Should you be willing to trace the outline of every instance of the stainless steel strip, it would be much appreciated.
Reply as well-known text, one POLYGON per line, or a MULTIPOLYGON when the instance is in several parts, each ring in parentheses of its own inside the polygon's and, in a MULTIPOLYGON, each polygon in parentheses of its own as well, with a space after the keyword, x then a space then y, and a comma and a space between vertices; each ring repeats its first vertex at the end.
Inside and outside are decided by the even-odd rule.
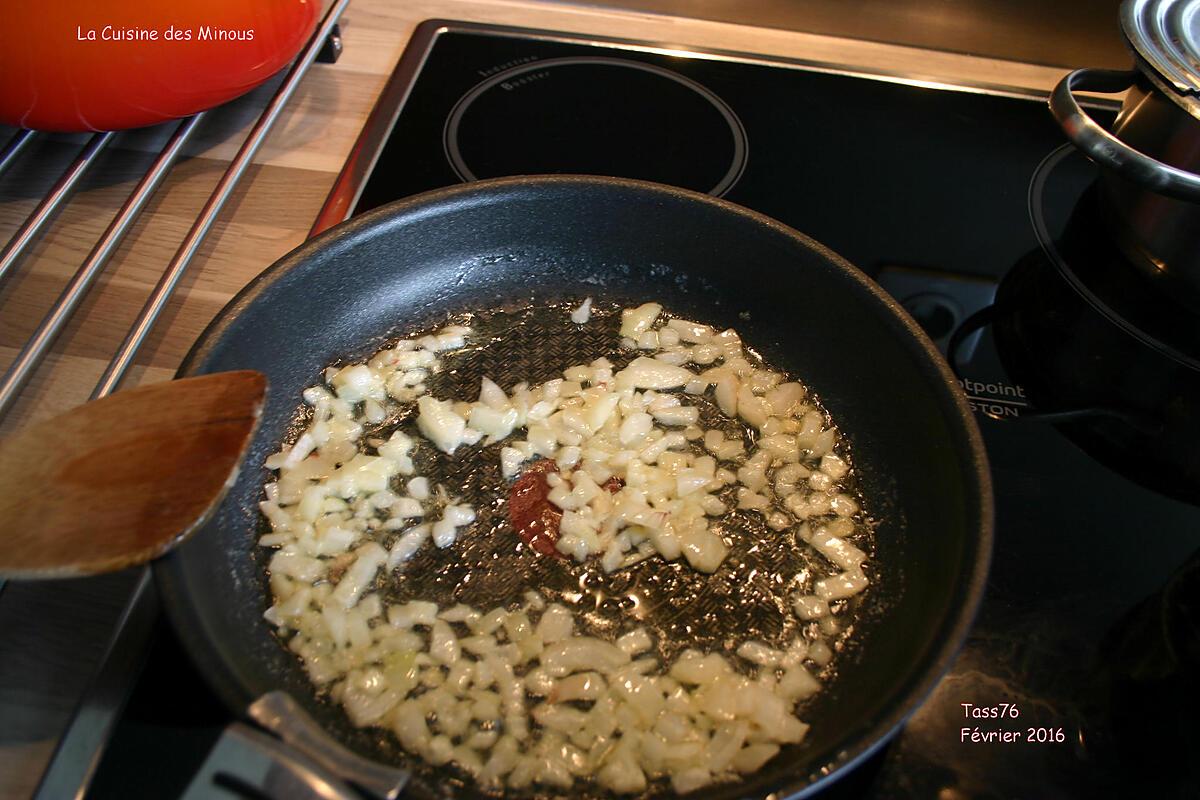
POLYGON ((15 163, 20 154, 34 138, 34 131, 27 130, 21 130, 12 137, 0 153, 0 177, 15 163))
POLYGON ((113 391, 131 365, 132 361, 229 197, 302 78, 317 56, 349 0, 338 0, 327 13, 320 27, 292 67, 278 91, 268 104, 203 208, 199 216, 148 300, 134 325, 92 395, 93 400, 113 391))
MULTIPOLYGON (((158 604, 149 567, 141 567, 133 590, 103 658, 81 698, 34 795, 34 800, 83 799, 138 674, 137 665, 144 654, 152 626, 140 622, 155 616, 158 604)), ((349 0, 339 0, 331 8, 254 126, 147 302, 126 339, 92 393, 93 400, 111 393, 123 378, 145 338, 232 191, 291 95, 317 56, 349 0)))
POLYGON ((19 259, 24 250, 40 231, 53 215, 93 164, 100 153, 111 141, 116 134, 110 131, 96 134, 91 138, 78 157, 56 183, 46 196, 25 221, 0 254, 0 280, 3 280, 5 276, 19 259))
MULTIPOLYGON (((431 48, 435 37, 443 33, 460 33, 494 35, 509 38, 590 46, 677 57, 766 66, 858 78, 946 91, 954 91, 1044 102, 1048 96, 1046 90, 974 79, 949 78, 911 71, 857 66, 830 61, 789 56, 756 54, 728 49, 696 46, 674 47, 629 38, 593 35, 493 24, 440 19, 431 19, 419 24, 418 32, 428 26, 430 41, 425 45, 431 48)), ((1115 110, 1121 103, 1109 100, 1088 98, 1090 107, 1115 110)))
MULTIPOLYGON (((411 36, 399 62, 366 122, 309 233, 310 238, 349 218, 355 207, 379 156, 438 38, 444 34, 489 35, 660 55, 763 66, 916 86, 933 89, 1011 98, 1042 103, 1046 101, 1047 92, 1023 87, 968 80, 935 80, 912 73, 841 65, 834 62, 783 56, 768 56, 730 50, 692 46, 673 48, 633 39, 551 31, 487 23, 467 22, 445 19, 430 19, 419 24, 411 36)), ((1121 102, 1089 97, 1080 100, 1084 107, 1116 111, 1121 102)))
POLYGON ((130 596, 116 624, 97 669, 90 680, 83 699, 77 707, 33 796, 33 800, 61 800, 67 798, 83 800, 116 722, 128 699, 130 686, 140 672, 147 650, 146 645, 158 616, 158 602, 150 569, 142 567, 134 574, 130 596))
POLYGON ((166 145, 113 220, 86 260, 81 266, 0 381, 0 419, 4 416, 15 402, 18 394, 49 351, 52 345, 148 201, 171 169, 180 153, 204 116, 203 112, 185 120, 178 126, 166 145))

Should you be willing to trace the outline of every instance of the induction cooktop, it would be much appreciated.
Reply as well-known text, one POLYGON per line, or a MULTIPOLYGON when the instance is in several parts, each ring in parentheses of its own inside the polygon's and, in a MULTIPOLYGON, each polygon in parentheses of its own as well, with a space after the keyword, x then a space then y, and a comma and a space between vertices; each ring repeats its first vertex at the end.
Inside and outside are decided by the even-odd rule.
MULTIPOLYGON (((583 173, 651 179, 726 198, 774 217, 836 250, 892 292, 943 349, 962 320, 992 303, 998 281, 1021 259, 1044 257, 1059 225, 1096 176, 1090 162, 1070 156, 1041 96, 1003 87, 935 84, 905 75, 864 74, 832 65, 663 48, 654 44, 436 21, 424 24, 412 40, 316 223, 313 233, 395 199, 464 181, 514 174, 583 173)), ((1200 510, 1138 483, 1135 465, 1102 465, 1051 425, 1021 420, 1032 409, 1024 388, 1006 375, 986 329, 968 336, 957 354, 963 391, 977 414, 991 461, 997 505, 996 549, 986 597, 970 637, 948 675, 888 746, 819 796, 833 798, 1066 798, 1115 796, 1194 797, 1200 795, 1197 730, 1197 587, 1200 510)), ((178 796, 231 716, 213 699, 164 624, 89 792, 91 797, 178 796)))

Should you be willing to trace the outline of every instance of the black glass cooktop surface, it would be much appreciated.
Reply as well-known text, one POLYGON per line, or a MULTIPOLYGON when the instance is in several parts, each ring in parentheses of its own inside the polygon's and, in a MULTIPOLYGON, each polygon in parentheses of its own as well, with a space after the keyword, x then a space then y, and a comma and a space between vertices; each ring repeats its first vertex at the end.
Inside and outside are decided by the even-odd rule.
MULTIPOLYGON (((998 280, 1015 264, 1042 252, 1029 212, 1029 189, 1040 164, 1064 142, 1042 99, 826 71, 485 30, 452 23, 417 35, 384 99, 405 100, 364 184, 344 183, 330 207, 361 212, 401 197, 474 178, 541 172, 610 174, 663 181, 723 196, 783 221, 841 253, 892 292, 943 346, 962 319, 991 302, 998 280)), ((1092 459, 1053 427, 1019 420, 1029 406, 1023 388, 1007 379, 985 330, 962 346, 962 386, 976 410, 991 460, 997 504, 996 552, 985 600, 969 640, 951 671, 889 746, 820 796, 957 800, 965 798, 1194 797, 1200 795, 1197 730, 1197 586, 1200 509, 1157 494, 1092 459)), ((164 625, 92 788, 92 797, 177 796, 229 717, 189 665, 164 625)), ((1095 175, 1082 159, 1038 186, 1046 219, 1063 219, 1095 175)), ((352 159, 369 165, 374 154, 368 147, 352 159)), ((390 122, 396 105, 375 115, 390 122)))

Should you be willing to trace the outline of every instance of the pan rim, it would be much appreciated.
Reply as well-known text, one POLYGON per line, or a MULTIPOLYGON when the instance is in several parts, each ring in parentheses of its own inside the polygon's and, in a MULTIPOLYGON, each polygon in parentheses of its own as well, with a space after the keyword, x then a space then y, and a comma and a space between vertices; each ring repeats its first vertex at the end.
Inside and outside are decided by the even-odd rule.
MULTIPOLYGON (((850 280, 907 335, 908 342, 941 380, 931 380, 955 439, 960 471, 967 487, 963 569, 951 595, 959 609, 934 630, 928 657, 915 667, 908 681, 899 685, 880 717, 865 721, 845 741, 847 746, 820 759, 770 794, 774 798, 805 798, 828 787, 878 751, 927 700, 963 647, 982 601, 994 545, 994 503, 991 474, 981 431, 952 371, 927 335, 899 303, 857 267, 818 241, 768 216, 722 199, 668 185, 631 179, 581 175, 540 175, 499 178, 447 187, 404 198, 348 220, 298 246, 255 277, 227 303, 202 332, 178 368, 177 377, 202 373, 200 365, 246 308, 278 282, 318 253, 353 247, 391 219, 428 213, 475 197, 533 188, 585 189, 632 192, 648 197, 709 206, 724 214, 737 216, 818 255, 850 280)), ((202 630, 199 617, 186 603, 179 557, 171 554, 154 563, 155 579, 163 605, 184 648, 209 685, 231 710, 240 715, 247 695, 226 663, 194 631, 202 630)))

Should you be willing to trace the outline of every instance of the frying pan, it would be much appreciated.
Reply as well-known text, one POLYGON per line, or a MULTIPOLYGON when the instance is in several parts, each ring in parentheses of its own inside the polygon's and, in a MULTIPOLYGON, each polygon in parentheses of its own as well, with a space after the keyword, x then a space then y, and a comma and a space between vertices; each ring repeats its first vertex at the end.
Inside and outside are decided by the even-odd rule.
MULTIPOLYGON (((982 594, 992 543, 992 506, 989 474, 979 433, 945 363, 915 323, 865 275, 818 243, 764 216, 713 198, 656 184, 608 178, 558 176, 509 178, 452 187, 400 201, 342 224, 285 256, 244 289, 205 331, 180 370, 185 375, 244 368, 262 370, 270 381, 266 406, 239 479, 206 529, 154 566, 163 603, 185 647, 220 697, 239 715, 264 692, 285 689, 339 741, 368 758, 409 764, 396 743, 379 732, 355 729, 336 705, 316 696, 296 657, 283 648, 262 614, 269 604, 257 506, 268 472, 257 466, 299 427, 298 397, 330 364, 368 357, 399 333, 435 326, 462 312, 502 307, 532 313, 589 296, 620 305, 656 300, 676 314, 734 328, 770 363, 805 380, 843 431, 859 478, 858 488, 876 522, 871 589, 858 613, 856 629, 820 694, 799 709, 812 731, 745 781, 702 789, 705 797, 801 797, 814 792, 885 743, 934 686, 963 641, 982 594)), ((725 616, 756 626, 770 609, 743 608, 738 587, 716 573, 707 594, 680 612, 699 634, 725 616)), ((539 336, 483 366, 543 381, 579 359, 580 353, 543 351, 555 337, 539 336)), ((474 796, 478 793, 455 773, 416 766, 406 797, 474 796)), ((484 587, 534 589, 562 564, 544 557, 540 563, 478 574, 484 587)), ((412 567, 403 574, 443 591, 462 575, 445 564, 432 578, 412 567)), ((470 559, 472 550, 455 546, 439 557, 470 559)), ((641 568, 667 570, 661 560, 653 559, 641 568)), ((495 542, 504 529, 476 538, 495 542)))

